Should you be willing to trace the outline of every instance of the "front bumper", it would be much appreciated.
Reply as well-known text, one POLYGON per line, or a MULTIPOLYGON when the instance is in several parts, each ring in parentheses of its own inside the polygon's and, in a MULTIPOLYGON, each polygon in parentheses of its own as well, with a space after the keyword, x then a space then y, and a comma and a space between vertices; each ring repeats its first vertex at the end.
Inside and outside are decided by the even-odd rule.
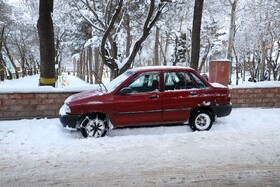
POLYGON ((227 104, 219 105, 215 106, 211 106, 211 108, 216 116, 218 117, 222 117, 227 116, 231 113, 232 109, 232 103, 227 104))
POLYGON ((59 115, 59 117, 60 121, 64 127, 76 128, 77 130, 79 127, 79 126, 78 122, 80 118, 80 115, 59 115))

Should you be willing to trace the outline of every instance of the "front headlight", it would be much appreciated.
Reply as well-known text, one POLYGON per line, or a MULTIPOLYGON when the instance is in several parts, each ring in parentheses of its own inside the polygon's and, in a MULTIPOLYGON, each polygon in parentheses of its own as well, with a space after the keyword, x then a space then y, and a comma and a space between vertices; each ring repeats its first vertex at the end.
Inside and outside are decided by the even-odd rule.
POLYGON ((59 115, 61 116, 68 115, 66 114, 71 113, 71 111, 70 107, 66 104, 65 104, 60 108, 59 113, 59 115))

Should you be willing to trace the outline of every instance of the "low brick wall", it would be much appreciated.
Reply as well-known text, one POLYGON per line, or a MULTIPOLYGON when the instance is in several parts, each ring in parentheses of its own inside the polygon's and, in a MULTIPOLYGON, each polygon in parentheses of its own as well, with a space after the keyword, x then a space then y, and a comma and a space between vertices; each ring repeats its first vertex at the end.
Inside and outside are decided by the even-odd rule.
POLYGON ((235 108, 248 107, 272 107, 279 108, 280 106, 280 88, 234 88, 229 90, 232 96, 231 100, 235 108))
POLYGON ((0 93, 0 120, 5 119, 15 119, 32 118, 53 117, 57 117, 60 108, 63 104, 66 98, 75 93, 10 93, 4 94, 0 93))
MULTIPOLYGON (((75 93, 58 93, 0 93, 0 120, 9 119, 39 118, 48 117, 57 117, 60 108, 63 104, 66 98, 75 93)), ((229 90, 232 96, 232 103, 235 108, 246 107, 280 107, 280 88, 234 88, 229 90)))

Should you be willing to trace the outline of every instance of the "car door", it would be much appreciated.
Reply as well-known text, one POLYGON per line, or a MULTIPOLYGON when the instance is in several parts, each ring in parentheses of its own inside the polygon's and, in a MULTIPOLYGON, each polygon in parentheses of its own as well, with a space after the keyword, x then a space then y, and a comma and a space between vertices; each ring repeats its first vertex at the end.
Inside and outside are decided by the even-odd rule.
POLYGON ((163 111, 163 123, 178 122, 183 122, 188 120, 190 112, 193 108, 197 106, 197 104, 201 102, 201 89, 198 88, 197 85, 187 72, 183 71, 172 71, 164 73, 164 85, 165 89, 162 93, 163 111))
POLYGON ((113 122, 114 126, 134 126, 146 124, 148 125, 157 124, 161 124, 162 114, 162 98, 160 90, 160 72, 151 72, 147 73, 138 74, 131 82, 124 86, 125 87, 131 89, 131 93, 125 95, 117 93, 114 98, 114 113, 113 122))

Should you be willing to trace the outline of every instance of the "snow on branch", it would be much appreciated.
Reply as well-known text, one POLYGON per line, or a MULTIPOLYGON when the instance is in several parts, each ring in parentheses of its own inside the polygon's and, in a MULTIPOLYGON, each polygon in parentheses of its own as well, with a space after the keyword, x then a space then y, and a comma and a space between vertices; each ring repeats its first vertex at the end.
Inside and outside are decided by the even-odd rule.
POLYGON ((77 5, 78 4, 75 4, 77 9, 82 17, 89 23, 90 23, 91 26, 97 30, 102 32, 106 32, 105 31, 104 29, 97 26, 96 27, 96 23, 95 25, 90 19, 90 18, 87 17, 77 5))
POLYGON ((106 28, 106 27, 99 17, 97 12, 92 8, 88 0, 81 0, 81 1, 89 10, 93 15, 95 19, 100 25, 103 29, 102 29, 104 33, 106 28))

